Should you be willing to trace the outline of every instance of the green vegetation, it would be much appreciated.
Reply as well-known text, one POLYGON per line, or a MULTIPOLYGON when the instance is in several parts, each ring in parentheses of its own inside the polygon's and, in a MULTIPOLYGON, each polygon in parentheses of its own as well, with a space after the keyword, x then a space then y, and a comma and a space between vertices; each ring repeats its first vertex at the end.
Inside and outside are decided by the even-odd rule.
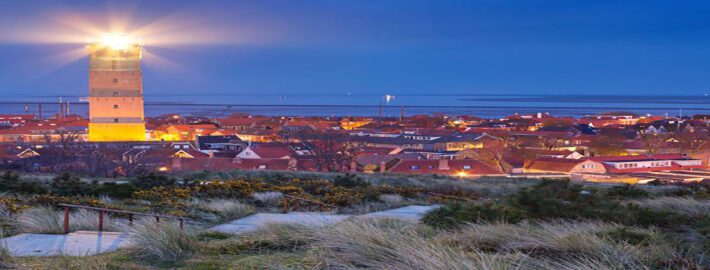
MULTIPOLYGON (((556 180, 521 180, 502 178, 485 178, 467 181, 444 177, 421 178, 417 177, 293 173, 275 172, 231 172, 220 175, 205 173, 198 175, 148 175, 120 183, 103 183, 62 175, 46 182, 33 181, 47 191, 36 194, 14 189, 0 196, 0 218, 9 234, 24 232, 61 233, 62 210, 55 207, 56 203, 70 203, 183 216, 190 219, 185 231, 169 219, 156 224, 150 220, 139 220, 131 227, 126 226, 126 217, 112 214, 107 217, 108 230, 128 232, 135 246, 112 253, 82 258, 61 256, 48 258, 14 258, 0 249, 0 266, 31 269, 707 269, 710 265, 710 203, 706 186, 612 186, 556 180), (352 218, 333 226, 319 228, 290 225, 271 225, 252 233, 233 235, 208 231, 208 227, 257 212, 281 212, 284 200, 294 205, 285 194, 340 206, 335 213, 363 213, 413 204, 443 204, 441 208, 428 214, 421 223, 388 219, 352 218), (70 195, 82 187, 88 191, 83 195, 70 195)), ((97 226, 97 215, 89 211, 71 211, 71 228, 91 230, 97 226)), ((303 205, 301 210, 324 211, 317 207, 303 205)), ((23 177, 7 174, 9 181, 22 181, 23 177)))

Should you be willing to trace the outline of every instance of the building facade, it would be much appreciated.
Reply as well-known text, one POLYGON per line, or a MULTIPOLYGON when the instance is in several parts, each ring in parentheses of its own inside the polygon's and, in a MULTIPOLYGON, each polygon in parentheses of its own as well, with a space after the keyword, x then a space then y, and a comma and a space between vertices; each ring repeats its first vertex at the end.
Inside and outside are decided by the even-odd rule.
POLYGON ((89 54, 89 114, 90 118, 89 129, 89 141, 96 142, 119 141, 146 141, 146 131, 144 119, 144 107, 141 64, 142 52, 142 46, 137 43, 128 44, 124 47, 119 48, 100 43, 93 43, 88 46, 89 54))

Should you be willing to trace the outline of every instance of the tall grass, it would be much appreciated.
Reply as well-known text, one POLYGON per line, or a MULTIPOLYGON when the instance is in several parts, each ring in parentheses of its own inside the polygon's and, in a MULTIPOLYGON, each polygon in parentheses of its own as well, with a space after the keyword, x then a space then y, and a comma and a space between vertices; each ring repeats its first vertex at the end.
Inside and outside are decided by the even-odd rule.
POLYGON ((467 252, 457 246, 447 245, 432 238, 432 232, 422 228, 415 223, 401 220, 377 219, 355 219, 338 224, 332 228, 325 228, 316 235, 318 251, 313 253, 313 260, 317 261, 327 268, 344 269, 362 268, 371 269, 390 269, 394 270, 417 269, 513 269, 525 256, 488 254, 481 252, 467 252))
POLYGON ((216 199, 212 200, 206 201, 199 203, 203 208, 214 212, 221 216, 224 219, 231 220, 240 218, 246 216, 255 212, 256 210, 253 206, 239 202, 238 200, 232 199, 216 199))
MULTIPOLYGON (((64 233, 63 223, 64 217, 63 211, 59 211, 49 207, 42 206, 24 210, 18 214, 14 221, 14 225, 18 231, 26 233, 40 233, 59 234, 64 233)), ((78 231, 82 230, 93 231, 97 231, 99 226, 99 212, 82 209, 70 212, 69 225, 71 231, 78 231)), ((126 221, 119 218, 113 218, 112 216, 105 214, 103 229, 106 231, 121 231, 125 230, 126 221)))
POLYGON ((633 201, 633 203, 656 210, 665 211, 671 211, 680 214, 695 217, 710 215, 710 200, 705 200, 686 197, 659 197, 659 198, 640 200, 633 201))
POLYGON ((571 221, 558 220, 549 222, 512 224, 500 223, 472 224, 462 227, 460 231, 441 237, 445 241, 460 246, 467 250, 486 250, 493 252, 534 254, 538 257, 542 257, 546 263, 558 269, 581 269, 576 267, 569 268, 566 266, 576 266, 587 265, 592 268, 602 265, 609 266, 596 269, 622 269, 639 269, 649 267, 669 258, 678 256, 673 247, 665 243, 660 233, 652 229, 630 228, 615 224, 591 221, 571 221))
POLYGON ((186 259, 198 251, 200 247, 195 231, 191 228, 182 229, 176 224, 168 222, 156 223, 149 219, 141 219, 128 229, 129 239, 135 249, 135 256, 141 259, 156 259, 164 261, 180 261, 186 259))
POLYGON ((282 198, 283 198, 283 194, 280 192, 275 192, 271 191, 273 192, 259 192, 252 194, 252 198, 257 201, 266 206, 277 206, 282 198))
POLYGON ((12 269, 13 267, 13 261, 14 261, 10 251, 6 243, 3 239, 4 237, 4 233, 2 229, 0 229, 0 269, 12 269))

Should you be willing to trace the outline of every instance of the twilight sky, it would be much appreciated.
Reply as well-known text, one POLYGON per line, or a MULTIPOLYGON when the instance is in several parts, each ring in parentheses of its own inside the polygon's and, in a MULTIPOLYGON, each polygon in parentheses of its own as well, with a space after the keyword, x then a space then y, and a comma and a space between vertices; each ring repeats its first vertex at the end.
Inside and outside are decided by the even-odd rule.
POLYGON ((171 1, 10 1, 0 1, 0 98, 62 95, 81 96, 87 94, 87 61, 80 53, 92 27, 107 32, 124 22, 126 33, 141 29, 147 53, 144 63, 144 86, 146 95, 235 94, 399 94, 521 94, 702 95, 710 91, 710 1, 680 1, 632 0, 621 1, 517 0, 375 0, 171 1))

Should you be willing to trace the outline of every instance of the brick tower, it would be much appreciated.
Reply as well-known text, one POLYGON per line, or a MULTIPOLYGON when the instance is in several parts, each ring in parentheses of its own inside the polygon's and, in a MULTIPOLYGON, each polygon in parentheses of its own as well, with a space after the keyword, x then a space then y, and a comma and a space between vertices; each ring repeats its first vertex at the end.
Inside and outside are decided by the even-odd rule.
POLYGON ((144 118, 144 107, 141 64, 142 52, 142 46, 136 42, 119 36, 109 38, 99 42, 88 45, 89 57, 89 141, 95 142, 124 141, 146 141, 146 132, 144 118))

